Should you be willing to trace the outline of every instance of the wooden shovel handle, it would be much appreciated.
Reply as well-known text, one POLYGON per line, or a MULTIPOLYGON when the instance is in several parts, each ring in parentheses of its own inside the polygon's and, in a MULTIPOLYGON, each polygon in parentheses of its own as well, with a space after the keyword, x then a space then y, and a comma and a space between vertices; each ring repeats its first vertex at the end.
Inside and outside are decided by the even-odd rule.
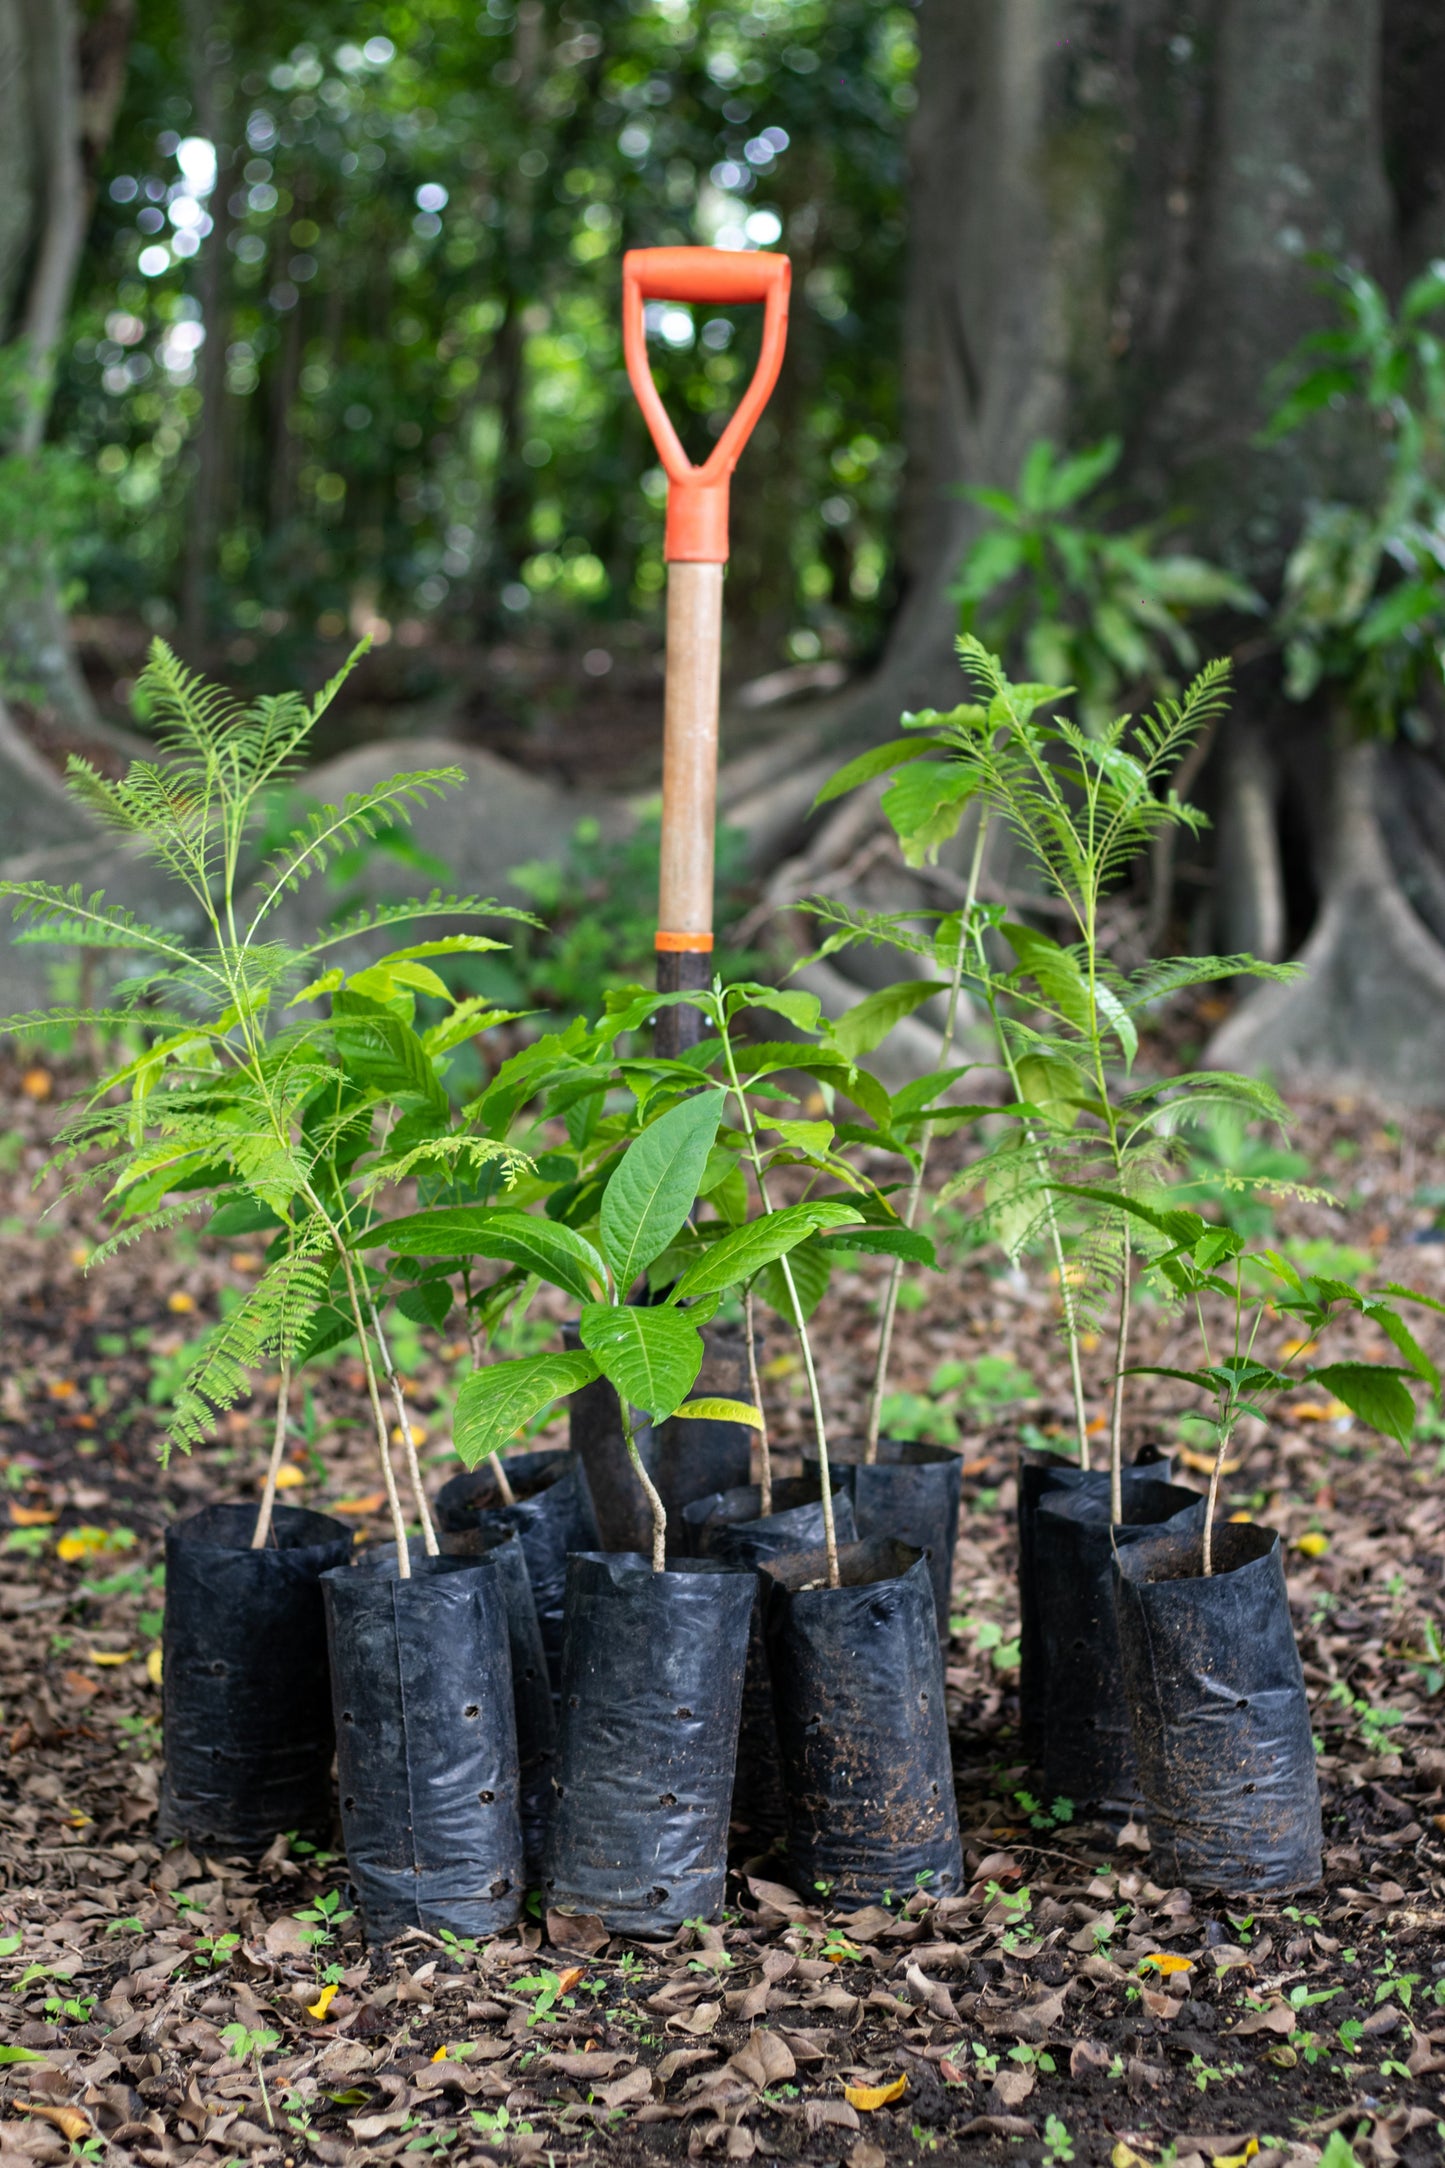
POLYGON ((696 246, 627 251, 623 263, 623 341, 629 377, 670 484, 664 553, 666 561, 721 564, 727 561, 729 484, 737 461, 776 383, 785 348, 791 275, 790 259, 780 253, 727 251, 696 246), (749 386, 705 464, 697 468, 687 458, 652 376, 646 348, 644 302, 653 299, 716 305, 761 304, 765 311, 759 360, 749 386))

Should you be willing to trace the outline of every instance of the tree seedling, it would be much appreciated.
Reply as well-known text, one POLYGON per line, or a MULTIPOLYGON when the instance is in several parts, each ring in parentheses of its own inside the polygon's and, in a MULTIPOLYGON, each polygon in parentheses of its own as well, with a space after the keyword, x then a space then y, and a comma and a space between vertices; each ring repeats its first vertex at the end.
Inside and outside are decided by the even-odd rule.
POLYGON ((269 2029, 251 2029, 238 2020, 222 2029, 220 2039, 227 2053, 238 2063, 250 2062, 256 2074, 269 2127, 274 2130, 276 2125, 265 2080, 262 2058, 276 2050, 280 2044, 279 2034, 269 2029))

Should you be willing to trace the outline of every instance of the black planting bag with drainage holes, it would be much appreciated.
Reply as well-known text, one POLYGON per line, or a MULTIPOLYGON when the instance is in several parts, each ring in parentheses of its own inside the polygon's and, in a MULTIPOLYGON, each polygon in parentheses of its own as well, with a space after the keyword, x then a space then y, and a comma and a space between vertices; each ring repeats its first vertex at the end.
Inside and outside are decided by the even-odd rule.
POLYGON ((1042 1677, 1042 1782, 1046 1803, 1064 1797, 1077 1807, 1096 1806, 1108 1820, 1127 1821, 1141 1798, 1116 1625, 1113 1579, 1113 1545, 1130 1543, 1142 1528, 1165 1523, 1202 1527, 1205 1499, 1182 1486, 1150 1480, 1146 1470, 1123 1470, 1124 1525, 1110 1533, 1108 1485, 1054 1490, 1041 1499, 1034 1526, 1034 1556, 1042 1677))
POLYGON ((1298 1890, 1318 1885, 1322 1869, 1321 1809, 1308 1703, 1290 1612, 1278 1533, 1253 1524, 1218 1522, 1213 1531, 1214 1573, 1202 1577, 1202 1530, 1174 1524, 1138 1537, 1121 1549, 1114 1577, 1119 1636, 1156 1879, 1229 1892, 1298 1890))
POLYGON ((491 1565, 457 1557, 428 1557, 413 1544, 411 1579, 400 1579, 394 1545, 380 1545, 324 1577, 344 1843, 368 1939, 378 1943, 412 1927, 470 1937, 494 1934, 517 1921, 524 1895, 518 1761, 506 1602, 500 1577, 491 1565))
POLYGON ((597 1526, 585 1473, 579 1459, 569 1451, 545 1450, 507 1456, 505 1467, 515 1502, 504 1504, 491 1459, 444 1484, 436 1499, 439 1527, 453 1533, 473 1526, 515 1530, 525 1557, 554 1696, 560 1689, 567 1558, 573 1552, 597 1547, 597 1526))
MULTIPOLYGON (((689 1503, 681 1513, 682 1547, 695 1556, 710 1556, 715 1532, 723 1526, 757 1521, 763 1514, 761 1485, 745 1484, 710 1493, 689 1503)), ((802 1476, 775 1480, 771 1490, 771 1518, 820 1501, 820 1486, 816 1471, 802 1476)))
POLYGON ((507 1617, 520 1778, 520 1805, 525 1865, 529 1883, 540 1877, 546 1823, 550 1813, 556 1745, 556 1719, 539 1624, 520 1540, 513 1529, 478 1527, 459 1531, 443 1530, 440 1540, 443 1553, 490 1567, 499 1576, 507 1617))
POLYGON ((945 1706, 943 1665, 927 1563, 917 1547, 877 1538, 839 1547, 842 1587, 829 1589, 823 1552, 771 1561, 763 1567, 764 1614, 784 1780, 791 1881, 803 1892, 825 1885, 835 1906, 865 1905, 921 1887, 940 1895, 960 1886, 963 1872, 945 1706))
POLYGON ((248 1504, 215 1504, 168 1527, 163 1657, 164 1767, 158 1834, 219 1854, 263 1852, 281 1830, 328 1838, 333 1827, 332 1734, 321 1575, 351 1558, 352 1534, 342 1523, 320 1513, 277 1505, 268 1546, 250 1549, 258 1507, 248 1504))
MULTIPOLYGON (((894 1539, 925 1551, 934 1598, 939 1638, 947 1640, 953 1564, 961 1503, 962 1457, 955 1449, 928 1443, 879 1437, 874 1462, 866 1461, 866 1441, 861 1438, 835 1439, 828 1444, 833 1486, 851 1496, 859 1538, 894 1539)), ((816 1469, 815 1448, 804 1446, 805 1465, 816 1469)))
POLYGON ((660 1575, 640 1553, 574 1555, 568 1571, 566 1651, 557 1774, 543 1885, 549 1907, 597 1915, 612 1933, 671 1935, 689 1918, 714 1916, 724 1898, 728 1825, 755 1576, 714 1560, 677 1559, 660 1575))

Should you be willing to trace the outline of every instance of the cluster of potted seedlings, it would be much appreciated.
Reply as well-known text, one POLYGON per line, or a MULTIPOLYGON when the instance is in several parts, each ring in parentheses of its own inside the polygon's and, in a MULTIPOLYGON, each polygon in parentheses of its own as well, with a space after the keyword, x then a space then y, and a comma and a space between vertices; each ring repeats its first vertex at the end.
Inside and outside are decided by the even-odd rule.
POLYGON ((918 1218, 934 1135, 988 1118, 986 1151, 941 1191, 983 1188, 990 1230, 1010 1254, 1040 1250, 1056 1274, 1077 1436, 1020 1460, 1021 1725, 1050 1795, 1147 1822, 1165 1873, 1225 1890, 1306 1887, 1320 1872, 1320 1802, 1277 1535, 1215 1511, 1231 1437, 1267 1398, 1312 1379, 1387 1434, 1409 1434, 1412 1378, 1439 1385, 1398 1306, 1425 1297, 1304 1276, 1183 1201, 1180 1137, 1223 1104, 1282 1120, 1267 1086, 1217 1074, 1135 1077, 1139 1018, 1182 987, 1267 969, 1246 958, 1176 959, 1124 973, 1104 953, 1100 903, 1164 826, 1194 820, 1167 777, 1224 698, 1217 668, 1151 717, 1090 737, 1051 712, 1059 689, 1012 685, 977 642, 962 654, 976 697, 848 764, 826 796, 890 778, 881 802, 913 866, 958 837, 967 871, 957 909, 882 919, 816 899, 828 946, 864 939, 903 951, 908 975, 829 1025, 809 994, 752 983, 667 995, 626 988, 598 1019, 536 1034, 459 1107, 445 1085, 455 1050, 515 1016, 449 991, 437 963, 498 941, 452 930, 375 956, 379 929, 404 920, 505 920, 489 899, 445 895, 363 911, 300 945, 284 938, 281 908, 308 877, 460 776, 413 773, 308 816, 264 862, 251 839, 335 689, 238 707, 155 646, 144 685, 160 746, 117 783, 72 760, 71 788, 179 883, 194 932, 150 926, 82 891, 5 884, 25 937, 117 950, 134 964, 90 1021, 124 1033, 127 1052, 69 1117, 58 1161, 104 1193, 111 1247, 200 1211, 212 1232, 266 1237, 267 1266, 242 1303, 198 1344, 169 1439, 190 1450, 263 1374, 280 1373, 273 1450, 261 1504, 213 1504, 167 1532, 163 1834, 234 1852, 331 1825, 333 1752, 345 1848, 368 1932, 492 1933, 516 1920, 530 1889, 615 1931, 662 1935, 721 1906, 731 1828, 750 1857, 779 1845, 790 1877, 843 1907, 955 1887, 962 1871, 941 1668, 962 1464, 952 1450, 879 1436, 901 1274, 935 1266, 918 1218), (294 1378, 344 1345, 359 1352, 394 1539, 358 1548, 340 1521, 276 1503, 294 1378), (1167 1449, 1123 1459, 1133 1297, 1141 1275, 1198 1313, 1201 1360, 1175 1376, 1206 1396, 1217 1449, 1208 1499, 1174 1484, 1167 1449), (841 1256, 891 1259, 863 1436, 831 1436, 808 1325, 841 1256), (429 1503, 384 1320, 392 1308, 437 1328, 459 1318, 473 1352, 453 1418, 462 1471, 429 1503), (813 1433, 802 1476, 774 1479, 758 1373, 759 1312, 798 1342, 813 1433), (929 1001, 943 1020, 941 1068, 891 1094, 866 1064, 900 1018, 929 1001), (987 850, 1000 829, 1034 869, 1060 941, 988 901, 987 850), (1107 1318, 1113 1351, 1108 1466, 1091 1468, 1080 1347, 1107 1318), (541 1286, 574 1312, 551 1353, 493 1354, 541 1286), (1333 1317, 1365 1312, 1399 1361, 1309 1363, 1333 1317), (954 1052, 963 1016, 992 1025, 991 1097, 964 1104, 954 1052), (679 1059, 655 1051, 650 1023, 670 1000, 701 1010, 703 1038, 679 1059), (566 1404, 570 1450, 510 1452, 520 1433, 566 1404), (1289 1368, 1258 1350, 1279 1316, 1303 1351, 1289 1368))

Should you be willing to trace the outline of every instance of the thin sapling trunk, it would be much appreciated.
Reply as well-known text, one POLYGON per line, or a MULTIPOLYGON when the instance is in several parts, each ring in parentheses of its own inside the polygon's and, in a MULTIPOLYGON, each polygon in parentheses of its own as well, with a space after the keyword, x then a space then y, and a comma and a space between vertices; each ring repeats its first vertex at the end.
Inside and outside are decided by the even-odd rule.
MULTIPOLYGON (((481 1338, 471 1306, 471 1288, 470 1269, 463 1271, 463 1307, 468 1343, 474 1371, 482 1368, 482 1347, 481 1338)), ((493 1472, 502 1504, 509 1507, 515 1503, 515 1495, 505 1470, 505 1466, 499 1450, 493 1457, 493 1472)))
POLYGON ((760 1501, 762 1517, 770 1516, 772 1509, 772 1478, 770 1446, 756 1357, 753 1289, 750 1282, 744 1293, 744 1326, 746 1341, 749 1385, 752 1405, 757 1410, 760 1459, 760 1501))
POLYGON ((1122 1474, 1122 1442, 1126 1359, 1130 1317, 1131 1285, 1131 1246, 1127 1225, 1124 1230, 1120 1291, 1120 1310, 1115 1360, 1114 1388, 1110 1436, 1110 1513, 1112 1526, 1121 1526, 1123 1517, 1122 1474))
POLYGON ((254 1550, 265 1548, 270 1537, 277 1486, 285 1445, 289 1404, 290 1369, 289 1359, 283 1357, 280 1368, 275 1429, 271 1454, 251 1546, 254 1550))
POLYGON ((352 1264, 343 1245, 339 1250, 347 1283, 349 1302, 358 1337, 380 1459, 383 1479, 397 1548, 398 1574, 403 1580, 412 1577, 407 1532, 392 1460, 389 1437, 352 1264))
MULTIPOLYGON (((866 1419, 865 1463, 876 1463, 882 1408, 886 1390, 897 1309, 905 1260, 896 1257, 892 1262, 880 1320, 879 1341, 866 1419)), ((955 960, 950 983, 945 1028, 942 1040, 940 1067, 947 1068, 955 1040, 967 943, 987 838, 989 816, 986 810, 980 816, 964 902, 960 915, 955 960)), ((932 1134, 930 1123, 924 1125, 920 1139, 918 1161, 906 1200, 902 1223, 910 1230, 915 1226, 923 1188, 932 1134)))
POLYGON ((415 1439, 400 1380, 385 1337, 376 1305, 368 1291, 368 1305, 379 1351, 392 1396, 407 1462, 409 1478, 417 1507, 425 1551, 428 1556, 439 1556, 439 1545, 426 1498, 420 1470, 415 1439))
POLYGON ((656 1574, 665 1571, 667 1515, 664 1503, 644 1464, 634 1433, 630 1410, 625 1396, 619 1393, 618 1398, 621 1421, 629 1459, 648 1501, 653 1520, 652 1569, 656 1574))

